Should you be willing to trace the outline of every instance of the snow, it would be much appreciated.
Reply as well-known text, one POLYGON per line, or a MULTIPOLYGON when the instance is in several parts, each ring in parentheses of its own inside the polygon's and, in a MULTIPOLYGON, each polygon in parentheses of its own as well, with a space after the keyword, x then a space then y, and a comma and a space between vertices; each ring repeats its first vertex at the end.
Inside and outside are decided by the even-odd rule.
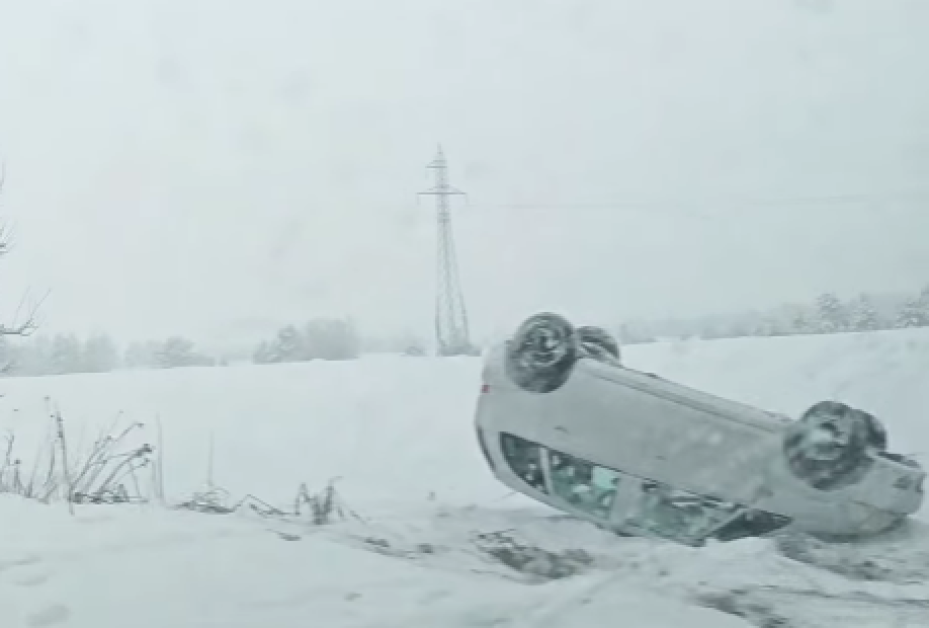
MULTIPOLYGON (((510 493, 489 475, 474 439, 472 415, 480 381, 480 360, 377 356, 354 362, 188 369, 4 380, 0 384, 0 429, 14 430, 18 454, 26 465, 47 436, 49 403, 60 406, 74 454, 115 417, 147 423, 143 438, 157 442, 156 415, 161 423, 167 493, 173 504, 214 481, 236 499, 248 494, 286 509, 303 482, 314 492, 336 476, 339 494, 358 517, 318 527, 301 518, 263 518, 253 513, 208 515, 148 505, 79 506, 72 517, 63 504, 48 505, 0 495, 0 623, 4 628, 56 626, 99 628, 128 624, 138 628, 427 626, 600 628, 607 626, 725 628, 756 626, 801 628, 929 626, 929 527, 919 519, 885 537, 844 545, 827 545, 800 537, 778 541, 753 539, 695 549, 651 540, 616 537, 510 493), (521 569, 506 565, 506 548, 523 545, 521 569)), ((892 450, 929 452, 929 385, 929 329, 825 336, 674 342, 623 348, 628 364, 694 386, 794 416, 820 398, 838 398, 874 412, 887 423, 892 450)), ((148 478, 141 476, 142 491, 150 490, 148 478)))

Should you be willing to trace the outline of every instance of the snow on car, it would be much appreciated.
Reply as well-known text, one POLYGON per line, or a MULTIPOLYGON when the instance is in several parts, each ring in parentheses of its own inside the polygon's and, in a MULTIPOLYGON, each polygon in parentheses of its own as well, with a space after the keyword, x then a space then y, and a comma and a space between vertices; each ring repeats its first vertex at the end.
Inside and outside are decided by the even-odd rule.
POLYGON ((622 365, 619 346, 604 330, 593 327, 576 327, 559 315, 543 312, 527 319, 510 339, 494 347, 485 357, 482 386, 475 419, 480 447, 495 477, 508 487, 555 508, 624 535, 660 537, 696 547, 711 539, 724 541, 788 530, 837 537, 852 537, 878 533, 891 528, 921 508, 925 473, 914 460, 887 451, 887 435, 879 420, 867 412, 833 400, 812 405, 798 420, 703 392, 622 365))

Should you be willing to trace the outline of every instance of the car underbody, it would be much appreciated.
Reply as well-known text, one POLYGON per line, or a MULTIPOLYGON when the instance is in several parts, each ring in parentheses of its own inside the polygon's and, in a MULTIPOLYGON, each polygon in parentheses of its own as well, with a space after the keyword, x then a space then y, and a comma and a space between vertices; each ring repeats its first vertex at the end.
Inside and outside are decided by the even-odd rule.
POLYGON ((711 539, 725 541, 790 529, 838 536, 870 534, 891 528, 922 505, 924 472, 914 460, 886 451, 887 435, 881 423, 871 414, 835 401, 817 402, 797 420, 722 398, 622 366, 619 348, 605 332, 589 327, 576 329, 555 314, 541 314, 527 320, 512 338, 492 351, 485 360, 484 382, 476 419, 481 447, 496 477, 510 487, 548 505, 624 535, 659 537, 690 545, 700 545, 711 539))

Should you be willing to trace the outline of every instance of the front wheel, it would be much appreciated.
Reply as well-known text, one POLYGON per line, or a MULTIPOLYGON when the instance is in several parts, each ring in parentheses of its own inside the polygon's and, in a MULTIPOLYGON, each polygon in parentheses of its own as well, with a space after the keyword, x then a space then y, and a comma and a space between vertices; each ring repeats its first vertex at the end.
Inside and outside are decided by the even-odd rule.
POLYGON ((873 454, 886 448, 886 433, 878 420, 871 415, 838 402, 824 401, 813 405, 794 423, 788 428, 783 441, 783 450, 788 467, 794 475, 814 488, 825 491, 838 490, 858 482, 873 465, 873 454))
POLYGON ((522 324, 507 345, 505 360, 507 375, 516 385, 526 391, 542 393, 552 392, 562 386, 568 379, 579 356, 579 345, 575 329, 566 319, 556 314, 542 313, 531 317, 522 324))

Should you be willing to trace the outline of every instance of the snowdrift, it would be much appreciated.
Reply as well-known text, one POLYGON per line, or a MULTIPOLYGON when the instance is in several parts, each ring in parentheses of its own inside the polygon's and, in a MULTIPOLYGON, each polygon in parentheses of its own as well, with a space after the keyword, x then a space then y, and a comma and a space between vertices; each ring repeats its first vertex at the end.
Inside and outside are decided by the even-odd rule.
MULTIPOLYGON (((170 512, 156 507, 82 506, 73 518, 62 505, 46 506, 8 496, 0 498, 4 535, 0 543, 0 619, 3 626, 109 626, 130 617, 135 627, 334 626, 546 626, 594 628, 617 625, 650 627, 839 626, 929 626, 929 534, 919 521, 888 537, 850 546, 825 546, 802 538, 779 544, 754 539, 696 550, 648 540, 617 538, 509 493, 488 475, 474 440, 472 415, 480 382, 480 360, 377 356, 354 362, 215 368, 2 380, 0 384, 0 428, 16 433, 16 452, 25 466, 47 437, 49 407, 60 406, 74 451, 115 419, 145 422, 144 438, 157 442, 156 423, 161 423, 168 497, 182 500, 211 480, 236 496, 252 494, 270 503, 288 505, 301 482, 318 489, 337 476, 340 493, 361 517, 321 528, 296 520, 170 512)), ((888 424, 892 448, 907 453, 929 452, 929 329, 859 334, 665 343, 624 348, 628 365, 793 416, 821 398, 840 399, 873 411, 888 424)))
MULTIPOLYGON (((0 383, 0 428, 16 432, 19 457, 28 459, 46 432, 49 402, 61 408, 73 447, 122 414, 121 422, 145 422, 147 438, 155 442, 157 417, 163 430, 166 492, 177 498, 203 486, 209 478, 237 495, 252 494, 269 501, 292 500, 301 481, 317 487, 338 476, 344 493, 357 502, 421 503, 431 495, 447 503, 467 504, 500 496, 502 490, 488 475, 474 441, 472 416, 480 384, 480 364, 477 358, 432 359, 379 356, 352 362, 322 362, 254 367, 201 368, 4 380, 0 383), (208 467, 212 449, 212 473, 208 467)), ((625 361, 631 366, 722 395, 794 416, 819 399, 834 398, 871 410, 888 424, 891 448, 906 453, 929 453, 929 329, 859 334, 695 341, 625 347, 625 361)))

